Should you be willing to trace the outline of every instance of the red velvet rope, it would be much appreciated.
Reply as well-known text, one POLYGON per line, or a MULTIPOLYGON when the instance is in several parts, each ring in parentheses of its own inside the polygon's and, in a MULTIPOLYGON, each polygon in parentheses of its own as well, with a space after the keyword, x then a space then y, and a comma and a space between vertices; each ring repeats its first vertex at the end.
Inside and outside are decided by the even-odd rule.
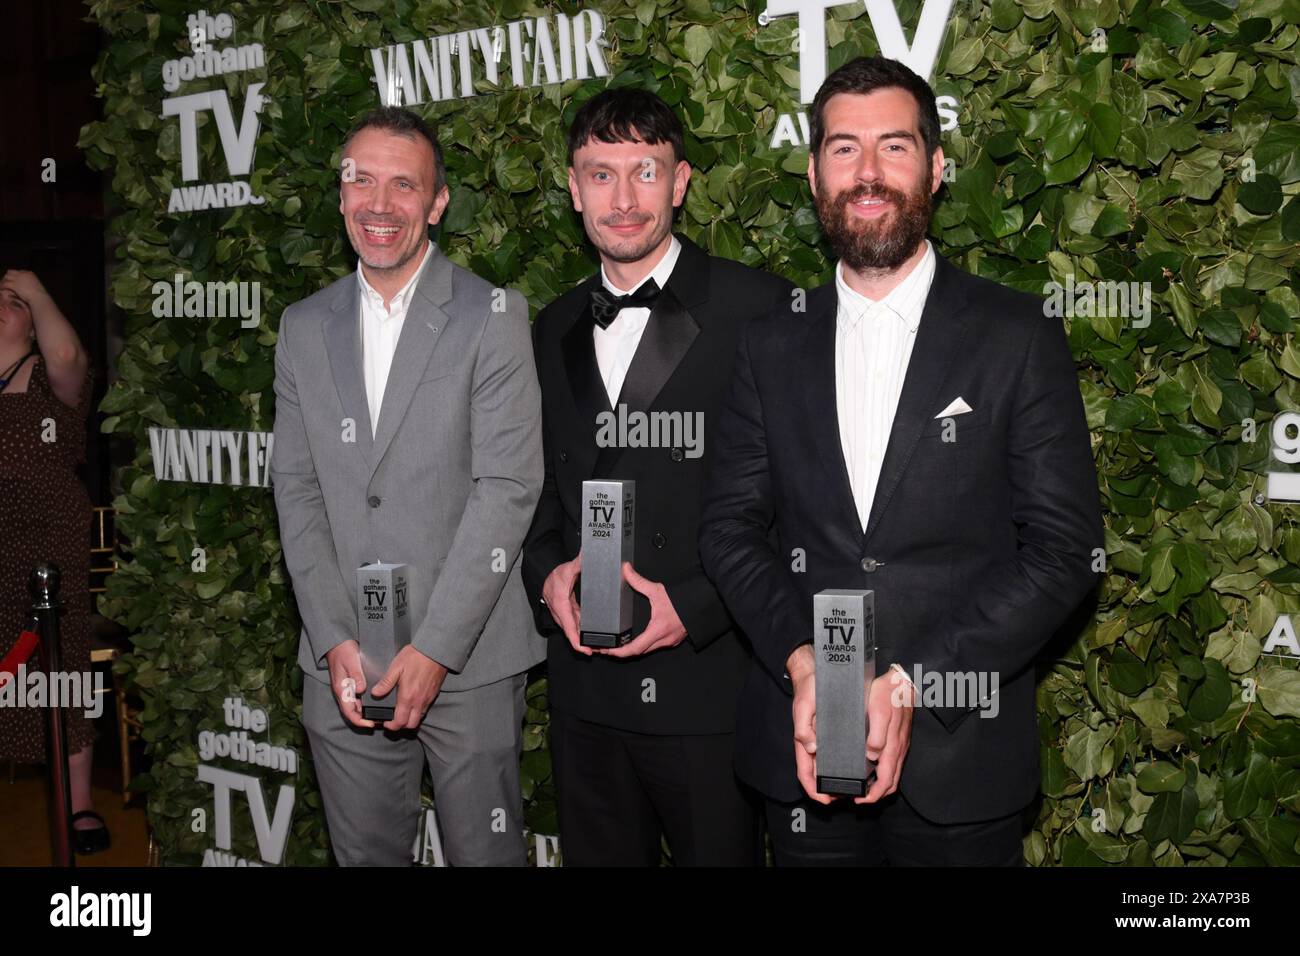
POLYGON ((4 685, 16 675, 18 668, 28 660, 39 645, 37 633, 26 629, 21 633, 17 642, 5 656, 0 659, 0 686, 4 685))

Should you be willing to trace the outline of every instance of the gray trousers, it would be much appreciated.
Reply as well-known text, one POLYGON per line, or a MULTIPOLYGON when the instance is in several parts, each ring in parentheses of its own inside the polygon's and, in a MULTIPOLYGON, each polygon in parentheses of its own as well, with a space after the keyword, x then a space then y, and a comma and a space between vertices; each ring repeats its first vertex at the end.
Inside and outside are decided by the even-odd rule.
POLYGON ((340 865, 410 866, 419 823, 421 774, 427 758, 444 852, 450 865, 524 865, 526 861, 519 768, 526 674, 520 674, 475 689, 439 693, 416 731, 360 730, 346 722, 328 685, 307 675, 304 680, 303 718, 322 795, 332 849, 340 865))

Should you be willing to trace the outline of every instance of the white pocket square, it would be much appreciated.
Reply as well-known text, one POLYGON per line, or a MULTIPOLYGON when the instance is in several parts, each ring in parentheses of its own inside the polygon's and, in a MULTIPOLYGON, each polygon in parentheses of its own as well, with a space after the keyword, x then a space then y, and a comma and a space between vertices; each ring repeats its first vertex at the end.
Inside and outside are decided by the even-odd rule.
POLYGON ((959 396, 945 410, 934 416, 936 419, 958 415, 971 412, 972 408, 959 396))

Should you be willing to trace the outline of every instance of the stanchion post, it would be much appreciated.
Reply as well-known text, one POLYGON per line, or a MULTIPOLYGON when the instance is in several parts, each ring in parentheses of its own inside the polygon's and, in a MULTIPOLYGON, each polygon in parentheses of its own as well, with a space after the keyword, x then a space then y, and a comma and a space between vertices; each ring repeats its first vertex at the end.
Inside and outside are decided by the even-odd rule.
MULTIPOLYGON (((49 788, 49 815, 53 866, 75 867, 71 831, 71 797, 64 715, 62 706, 48 706, 47 711, 46 736, 47 776, 49 788)), ((44 562, 34 569, 29 580, 29 589, 33 598, 32 612, 36 618, 40 644, 41 659, 51 686, 56 686, 54 678, 62 669, 60 649, 58 613, 62 605, 59 596, 61 577, 58 566, 52 562, 44 562)))

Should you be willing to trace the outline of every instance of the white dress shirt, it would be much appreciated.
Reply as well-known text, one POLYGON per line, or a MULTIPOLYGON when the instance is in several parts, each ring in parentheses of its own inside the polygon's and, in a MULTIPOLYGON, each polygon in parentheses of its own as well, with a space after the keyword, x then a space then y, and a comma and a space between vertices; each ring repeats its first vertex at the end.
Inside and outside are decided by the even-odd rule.
POLYGON ((926 239, 927 250, 921 261, 880 301, 871 300, 850 288, 844 280, 842 260, 836 267, 836 285, 838 301, 835 349, 836 399, 842 449, 859 518, 864 531, 867 525, 907 368, 935 268, 935 254, 931 243, 926 239))
POLYGON ((384 305, 383 296, 369 284, 360 265, 357 271, 359 283, 360 315, 364 378, 370 417, 372 437, 375 433, 392 361, 416 285, 432 254, 433 244, 427 241, 424 255, 416 271, 411 278, 392 298, 388 307, 384 305))
MULTIPOLYGON (((627 373, 649 319, 651 309, 643 306, 623 308, 606 329, 596 325, 593 332, 596 356, 602 380, 608 394, 611 407, 615 406, 627 373)), ((644 280, 631 290, 621 290, 610 281, 602 263, 601 270, 601 283, 612 294, 620 296, 632 293, 649 279, 654 279, 661 290, 665 287, 680 253, 681 243, 672 235, 669 247, 659 262, 644 280)))

